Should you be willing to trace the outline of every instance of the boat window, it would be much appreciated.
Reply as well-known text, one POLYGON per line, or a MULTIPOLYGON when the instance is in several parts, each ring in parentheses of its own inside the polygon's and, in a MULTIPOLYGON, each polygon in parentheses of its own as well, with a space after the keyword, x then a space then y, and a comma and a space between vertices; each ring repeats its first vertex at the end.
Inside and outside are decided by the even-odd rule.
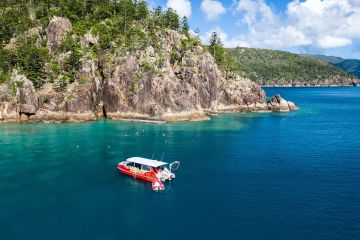
POLYGON ((144 171, 151 171, 151 168, 148 166, 144 165, 143 164, 141 169, 144 171))
POLYGON ((128 167, 132 167, 133 165, 133 163, 131 162, 127 162, 124 164, 128 167))
POLYGON ((141 164, 135 163, 134 166, 139 169, 141 169, 141 164))

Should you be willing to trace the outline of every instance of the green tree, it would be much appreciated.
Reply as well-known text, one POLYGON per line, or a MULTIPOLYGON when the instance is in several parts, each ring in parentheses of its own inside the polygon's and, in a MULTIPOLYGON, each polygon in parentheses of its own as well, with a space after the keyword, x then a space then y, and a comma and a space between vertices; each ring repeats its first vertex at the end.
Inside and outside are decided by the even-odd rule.
POLYGON ((142 0, 136 3, 136 18, 137 20, 146 19, 149 15, 149 10, 147 4, 145 0, 142 0))
POLYGON ((223 45, 219 36, 217 32, 213 32, 210 37, 208 49, 214 58, 216 63, 221 67, 224 65, 224 59, 225 61, 224 54, 224 50, 223 45))
POLYGON ((34 38, 29 39, 23 38, 25 39, 19 39, 17 43, 16 52, 16 66, 33 82, 35 87, 40 88, 44 82, 46 78, 46 74, 44 70, 44 64, 48 57, 48 52, 47 48, 36 48, 34 42, 37 40, 34 38))
POLYGON ((1 45, 0 46, 0 83, 3 83, 7 81, 8 80, 8 76, 10 71, 9 54, 5 51, 1 45))
POLYGON ((181 21, 181 32, 188 36, 189 36, 189 28, 190 30, 189 26, 188 19, 186 16, 184 16, 181 21))
MULTIPOLYGON (((5 43, 9 41, 14 35, 17 35, 27 30, 32 24, 32 22, 29 16, 29 11, 27 5, 18 4, 12 3, 16 6, 9 7, 4 7, 0 8, 0 43, 5 43)), ((5 5, 6 6, 6 2, 5 5)))
POLYGON ((62 69, 66 72, 70 79, 70 83, 74 81, 75 81, 75 76, 76 72, 79 68, 81 63, 80 60, 82 56, 81 52, 81 48, 77 40, 77 39, 74 38, 72 34, 68 34, 68 35, 65 40, 62 44, 59 49, 63 52, 70 52, 70 56, 65 60, 64 65, 64 69, 62 69))
POLYGON ((172 8, 168 8, 166 12, 165 11, 164 20, 164 26, 173 30, 178 31, 180 26, 180 22, 179 17, 176 13, 172 8))

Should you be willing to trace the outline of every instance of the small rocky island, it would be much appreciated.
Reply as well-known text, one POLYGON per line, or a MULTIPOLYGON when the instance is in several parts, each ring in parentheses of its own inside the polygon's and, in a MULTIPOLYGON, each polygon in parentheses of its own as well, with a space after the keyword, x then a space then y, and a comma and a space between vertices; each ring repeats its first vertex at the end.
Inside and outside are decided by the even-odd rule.
MULTIPOLYGON (((8 122, 14 121, 75 122, 94 120, 105 117, 114 120, 151 121, 162 122, 207 120, 211 114, 244 111, 276 111, 283 112, 297 110, 296 106, 277 95, 266 101, 265 93, 259 85, 232 72, 219 69, 212 55, 193 36, 169 28, 155 32, 151 43, 140 47, 136 46, 129 48, 115 48, 111 50, 101 50, 101 38, 90 31, 80 36, 75 32, 69 18, 53 17, 45 29, 38 27, 32 28, 23 34, 34 40, 34 46, 48 51, 48 56, 43 64, 44 79, 40 84, 31 80, 21 69, 13 68, 7 82, 0 85, 0 120, 8 122), (70 64, 74 57, 74 51, 81 53, 76 66, 70 69, 70 64), (70 80, 67 74, 70 70, 74 78, 70 80), (71 44, 76 44, 77 49, 71 49, 71 44)), ((4 48, 7 52, 16 49, 21 36, 12 39, 4 48)), ((146 37, 151 35, 146 28, 140 28, 146 37)), ((105 28, 112 22, 103 22, 105 28)))

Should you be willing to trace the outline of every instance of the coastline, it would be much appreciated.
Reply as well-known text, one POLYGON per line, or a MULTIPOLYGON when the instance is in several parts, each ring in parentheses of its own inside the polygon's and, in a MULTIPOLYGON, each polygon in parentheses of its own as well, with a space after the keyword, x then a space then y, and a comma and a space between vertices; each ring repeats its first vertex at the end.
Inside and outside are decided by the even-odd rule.
POLYGON ((0 119, 0 124, 17 123, 40 123, 53 124, 76 123, 82 123, 96 121, 100 120, 105 119, 116 122, 136 122, 140 123, 161 124, 166 124, 178 122, 196 122, 211 121, 213 116, 217 116, 226 114, 237 113, 264 113, 281 112, 285 113, 290 111, 272 111, 268 109, 261 109, 238 107, 233 107, 235 108, 222 109, 218 111, 206 111, 202 114, 196 114, 195 116, 193 112, 187 112, 177 113, 172 115, 168 115, 165 119, 161 118, 147 117, 143 116, 143 117, 118 116, 104 117, 105 116, 97 117, 95 115, 83 114, 71 114, 68 116, 65 115, 61 118, 51 118, 51 116, 47 116, 43 118, 38 117, 34 118, 30 118, 27 120, 22 120, 20 116, 15 119, 7 119, 9 120, 0 119))
POLYGON ((297 109, 273 111, 265 104, 260 104, 257 106, 244 106, 240 105, 226 106, 219 106, 218 110, 216 111, 209 109, 205 109, 201 111, 186 111, 175 113, 167 113, 157 117, 155 116, 149 116, 144 114, 132 113, 129 112, 125 113, 108 113, 106 117, 102 115, 97 115, 90 113, 81 114, 67 113, 43 115, 32 115, 24 121, 19 114, 16 118, 6 119, 0 118, 0 123, 47 123, 51 124, 74 123, 80 123, 93 121, 97 121, 103 119, 108 119, 112 121, 137 122, 144 123, 164 124, 176 122, 193 122, 210 121, 212 116, 216 116, 229 113, 260 113, 283 112, 289 112, 297 109))
POLYGON ((277 94, 264 101, 245 104, 226 104, 222 103, 218 104, 216 108, 201 108, 199 105, 197 109, 193 109, 173 112, 170 109, 166 112, 155 115, 130 111, 124 112, 119 111, 115 112, 106 112, 103 108, 102 112, 97 109, 81 112, 51 111, 41 108, 31 113, 21 112, 21 105, 14 108, 9 112, 7 111, 9 106, 7 104, 4 111, 0 111, 0 122, 6 123, 9 122, 28 122, 32 123, 36 122, 51 123, 63 123, 70 122, 77 123, 81 122, 94 121, 105 118, 116 121, 144 122, 145 123, 157 123, 161 124, 175 122, 195 122, 211 120, 211 116, 227 113, 242 112, 288 112, 300 109, 292 102, 284 99, 278 94, 277 94))
POLYGON ((216 116, 222 114, 228 113, 245 112, 271 112, 270 110, 262 109, 257 110, 252 108, 238 107, 239 108, 223 109, 216 111, 205 110, 203 111, 191 111, 175 113, 170 114, 168 113, 158 117, 148 116, 143 114, 131 113, 113 113, 107 114, 107 117, 103 116, 95 116, 95 114, 81 114, 63 113, 60 115, 55 114, 45 115, 40 116, 34 115, 25 120, 22 119, 20 115, 15 118, 7 119, 0 119, 0 123, 47 123, 51 124, 74 123, 80 123, 93 121, 97 121, 103 119, 107 119, 112 121, 135 122, 143 123, 164 124, 176 122, 193 122, 210 121, 212 116, 216 116))
POLYGON ((344 87, 360 87, 360 85, 261 85, 262 88, 295 88, 319 88, 324 87, 322 88, 344 87))

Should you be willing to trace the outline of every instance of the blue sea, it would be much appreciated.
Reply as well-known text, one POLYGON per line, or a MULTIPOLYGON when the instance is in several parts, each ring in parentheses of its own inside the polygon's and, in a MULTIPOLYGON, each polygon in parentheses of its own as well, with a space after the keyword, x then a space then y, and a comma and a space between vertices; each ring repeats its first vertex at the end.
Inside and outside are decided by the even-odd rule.
POLYGON ((77 124, 0 124, 0 240, 18 239, 35 240, 50 239, 54 240, 91 239, 107 240, 114 239, 205 239, 280 240, 284 239, 311 240, 360 239, 360 88, 265 88, 268 96, 279 93, 286 99, 294 101, 301 110, 288 113, 238 113, 215 116, 211 121, 191 123, 151 124, 120 122, 106 120, 77 124), (117 163, 131 156, 153 157, 169 162, 177 160, 181 162, 174 182, 165 184, 166 190, 161 192, 153 192, 150 184, 119 174, 116 168, 117 163))

